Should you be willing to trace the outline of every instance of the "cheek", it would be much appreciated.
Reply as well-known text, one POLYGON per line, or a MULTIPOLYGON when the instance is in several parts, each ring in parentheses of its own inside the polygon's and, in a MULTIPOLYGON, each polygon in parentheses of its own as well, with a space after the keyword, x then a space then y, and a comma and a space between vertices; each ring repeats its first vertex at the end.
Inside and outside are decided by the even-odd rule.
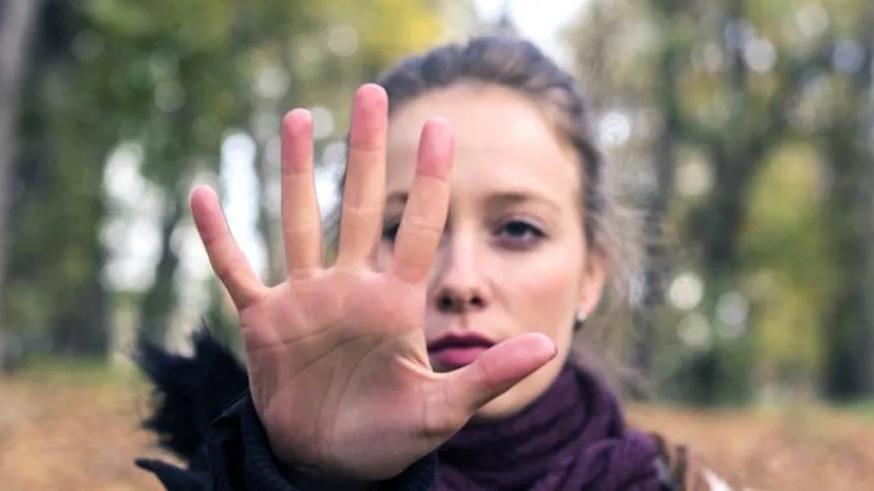
POLYGON ((581 266, 580 255, 562 254, 554 249, 532 256, 523 261, 516 260, 513 265, 506 266, 507 273, 504 284, 513 290, 505 290, 510 308, 514 310, 518 328, 523 331, 532 331, 543 332, 559 343, 570 335, 570 323, 577 305, 581 266))

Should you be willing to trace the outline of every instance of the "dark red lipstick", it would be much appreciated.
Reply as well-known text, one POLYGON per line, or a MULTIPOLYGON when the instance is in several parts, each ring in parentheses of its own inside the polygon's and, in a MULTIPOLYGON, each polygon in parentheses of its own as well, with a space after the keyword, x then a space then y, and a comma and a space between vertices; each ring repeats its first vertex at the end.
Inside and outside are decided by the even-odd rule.
POLYGON ((453 332, 440 337, 428 344, 428 354, 436 361, 440 368, 451 370, 465 366, 473 362, 484 352, 495 344, 490 338, 474 332, 453 332))

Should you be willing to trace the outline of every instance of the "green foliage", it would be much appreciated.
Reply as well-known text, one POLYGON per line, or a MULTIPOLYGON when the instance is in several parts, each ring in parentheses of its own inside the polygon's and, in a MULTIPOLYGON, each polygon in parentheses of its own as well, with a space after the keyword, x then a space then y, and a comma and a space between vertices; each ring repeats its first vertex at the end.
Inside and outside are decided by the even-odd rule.
POLYGON ((827 232, 824 227, 822 177, 824 165, 814 147, 809 144, 788 142, 766 164, 757 177, 751 194, 748 222, 741 237, 745 274, 745 286, 753 298, 759 327, 756 331, 761 377, 759 384, 801 384, 814 385, 822 368, 823 333, 820 327, 829 298, 834 295, 833 286, 837 280, 827 250, 827 232))
MULTIPOLYGON (((25 97, 28 101, 19 134, 24 146, 17 171, 21 185, 15 204, 9 287, 4 291, 5 323, 19 331, 31 350, 99 356, 107 351, 116 326, 109 326, 109 295, 103 280, 106 255, 100 233, 115 205, 104 197, 103 178, 108 154, 120 143, 137 143, 144 152, 140 172, 148 184, 161 190, 165 206, 158 222, 162 238, 154 283, 145 292, 136 292, 140 311, 138 322, 146 336, 162 342, 179 307, 175 283, 179 260, 171 235, 191 225, 184 212, 189 187, 196 175, 217 174, 221 141, 232 128, 257 137, 260 188, 267 189, 273 176, 265 161, 268 141, 263 135, 264 121, 273 121, 269 133, 276 135, 282 113, 294 106, 323 105, 336 114, 345 114, 352 90, 399 55, 428 45, 440 34, 440 17, 432 2, 389 0, 365 3, 344 0, 235 2, 224 0, 169 1, 85 0, 53 3, 42 23, 25 97), (270 71, 280 79, 278 91, 259 88, 270 71)), ((264 208, 261 219, 269 229, 277 219, 264 208)), ((337 124, 330 138, 342 138, 342 124, 337 124)))
POLYGON ((647 302, 639 307, 634 360, 671 396, 706 404, 815 392, 860 397, 874 392, 874 326, 872 285, 874 277, 873 227, 861 217, 869 212, 873 154, 870 142, 874 109, 870 102, 874 10, 869 2, 853 0, 831 2, 747 1, 696 2, 683 0, 651 2, 593 2, 571 35, 577 49, 578 68, 597 110, 625 113, 633 124, 632 138, 619 148, 608 149, 619 182, 628 182, 648 224, 643 233, 659 244, 661 229, 680 247, 662 247, 662 255, 646 277, 647 302), (667 304, 656 306, 660 291, 667 304), (651 224, 665 219, 664 229, 651 224))
MULTIPOLYGON (((644 280, 645 294, 635 315, 638 331, 631 340, 634 360, 671 397, 713 404, 818 391, 835 398, 870 397, 874 389, 874 227, 870 221, 873 152, 870 141, 874 111, 870 97, 874 12, 868 0, 672 1, 595 0, 567 37, 574 45, 576 70, 597 114, 626 117, 632 130, 629 141, 608 148, 611 182, 624 184, 643 218, 650 251, 663 254, 644 280), (700 283, 700 292, 681 291, 683 276, 700 283), (674 294, 694 300, 678 306, 674 294)), ((260 228, 268 249, 267 280, 276 280, 284 270, 278 243, 276 208, 269 193, 276 173, 275 138, 282 113, 294 106, 321 107, 334 124, 316 143, 316 155, 344 139, 350 95, 358 84, 372 79, 399 57, 434 43, 441 35, 440 3, 423 0, 234 2, 226 0, 87 0, 51 3, 54 13, 44 19, 23 98, 8 286, 4 291, 4 325, 18 330, 32 351, 103 357, 120 328, 110 323, 119 294, 131 303, 140 332, 160 342, 192 319, 180 317, 189 299, 179 298, 180 250, 174 239, 192 227, 184 206, 192 181, 218 175, 220 146, 230 131, 250 135, 256 148, 260 228), (161 194, 164 205, 155 218, 160 244, 153 284, 143 291, 113 292, 105 282, 107 254, 100 230, 118 211, 103 189, 108 154, 122 143, 142 148, 141 176, 161 194)), ((234 322, 219 285, 209 282, 205 318, 233 340, 234 322)))

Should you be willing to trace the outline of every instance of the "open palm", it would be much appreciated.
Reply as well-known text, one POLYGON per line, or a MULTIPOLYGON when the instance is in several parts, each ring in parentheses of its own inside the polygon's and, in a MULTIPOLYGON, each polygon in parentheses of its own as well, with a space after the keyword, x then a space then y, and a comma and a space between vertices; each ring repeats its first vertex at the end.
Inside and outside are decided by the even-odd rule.
POLYGON ((338 259, 332 267, 324 266, 319 212, 313 183, 312 122, 307 111, 293 110, 284 118, 282 130, 282 222, 289 278, 272 288, 260 283, 229 232, 215 193, 207 187, 198 187, 191 196, 192 211, 213 268, 229 292, 239 312, 246 351, 252 398, 273 450, 281 461, 351 478, 382 479, 394 476, 457 432, 479 408, 554 357, 552 341, 540 334, 524 334, 496 345, 466 367, 443 375, 431 371, 424 336, 426 279, 442 233, 449 202, 448 178, 452 159, 452 134, 446 121, 431 119, 422 129, 415 177, 394 247, 392 265, 385 271, 375 271, 369 258, 378 239, 383 217, 387 120, 387 97, 381 86, 365 85, 357 91, 353 105, 348 166, 343 200, 338 259))

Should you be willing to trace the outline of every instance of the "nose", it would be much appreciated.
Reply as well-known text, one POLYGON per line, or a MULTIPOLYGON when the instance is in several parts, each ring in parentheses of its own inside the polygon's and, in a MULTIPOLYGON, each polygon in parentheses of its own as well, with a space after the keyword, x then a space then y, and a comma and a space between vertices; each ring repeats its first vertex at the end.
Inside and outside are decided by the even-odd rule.
POLYGON ((477 247, 472 233, 459 232, 456 228, 456 233, 448 233, 441 245, 438 254, 434 276, 432 302, 438 312, 449 314, 469 313, 487 308, 488 300, 485 283, 481 270, 482 265, 477 263, 477 247))

